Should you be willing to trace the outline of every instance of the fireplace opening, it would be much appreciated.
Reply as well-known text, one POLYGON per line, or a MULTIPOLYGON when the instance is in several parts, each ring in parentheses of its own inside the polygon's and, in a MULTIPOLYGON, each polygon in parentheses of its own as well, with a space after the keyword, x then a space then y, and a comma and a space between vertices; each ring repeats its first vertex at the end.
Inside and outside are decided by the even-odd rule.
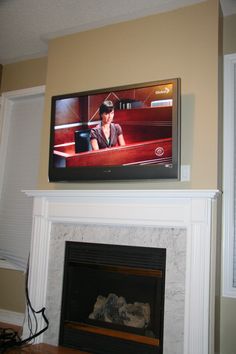
POLYGON ((163 354, 164 297, 166 249, 154 248, 112 245, 77 242, 66 242, 65 249, 64 274, 59 342, 62 346, 78 348, 87 352, 102 354, 119 354, 124 353, 141 354, 163 354))

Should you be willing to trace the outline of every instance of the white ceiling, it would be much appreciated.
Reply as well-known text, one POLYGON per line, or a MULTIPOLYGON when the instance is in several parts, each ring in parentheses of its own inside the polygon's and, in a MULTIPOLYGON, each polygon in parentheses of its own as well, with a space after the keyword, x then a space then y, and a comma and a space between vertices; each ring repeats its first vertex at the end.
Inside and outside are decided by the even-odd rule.
MULTIPOLYGON (((48 40, 60 36, 99 27, 110 24, 167 11, 201 2, 206 0, 0 0, 0 63, 4 64, 26 59, 42 56, 47 54, 48 40)), ((236 0, 221 0, 224 17, 236 12, 236 0)))

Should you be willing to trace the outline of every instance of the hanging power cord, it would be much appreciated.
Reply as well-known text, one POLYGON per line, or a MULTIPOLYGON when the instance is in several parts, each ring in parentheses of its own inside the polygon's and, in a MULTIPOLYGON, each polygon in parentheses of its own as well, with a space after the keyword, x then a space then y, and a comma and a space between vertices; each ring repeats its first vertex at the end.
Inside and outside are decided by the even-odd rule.
POLYGON ((28 344, 48 329, 49 325, 49 322, 45 314, 45 307, 38 311, 34 309, 29 298, 28 288, 29 266, 29 259, 28 261, 26 275, 25 287, 26 303, 26 309, 28 325, 29 333, 29 337, 25 339, 20 338, 16 331, 10 328, 0 328, 0 354, 4 353, 10 348, 15 347, 19 347, 28 344), (45 327, 42 330, 38 331, 38 324, 37 315, 41 314, 45 323, 45 327))

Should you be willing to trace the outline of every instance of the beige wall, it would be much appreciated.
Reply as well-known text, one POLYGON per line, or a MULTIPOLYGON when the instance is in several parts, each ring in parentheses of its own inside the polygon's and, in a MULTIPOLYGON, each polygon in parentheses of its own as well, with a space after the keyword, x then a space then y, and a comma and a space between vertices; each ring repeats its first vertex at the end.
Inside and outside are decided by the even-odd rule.
POLYGON ((1 88, 1 92, 3 92, 21 89, 37 86, 45 85, 46 81, 47 67, 47 57, 40 58, 24 61, 6 65, 3 66, 2 79, 1 88))
MULTIPOLYGON (((45 85, 46 81, 47 65, 47 57, 24 61, 12 64, 4 65, 2 71, 2 79, 0 92, 3 92, 27 88, 37 86, 45 85)), ((24 305, 25 303, 25 291, 24 287, 25 277, 23 272, 10 270, 0 269, 0 279, 1 283, 0 300, 0 309, 4 309, 13 311, 23 313, 25 309, 24 305)))
POLYGON ((218 135, 218 18, 219 10, 217 1, 210 0, 199 4, 183 8, 179 10, 105 27, 53 40, 49 46, 45 117, 43 133, 40 173, 38 188, 43 189, 71 188, 82 189, 106 189, 110 188, 123 189, 149 188, 153 189, 166 188, 185 188, 214 189, 218 188, 217 175, 218 155, 217 157, 218 135), (110 182, 102 183, 50 184, 47 177, 50 110, 50 100, 52 95, 88 90, 140 82, 150 81, 180 76, 182 84, 182 108, 181 112, 182 124, 182 164, 191 165, 191 182, 162 182, 154 181, 136 182, 132 181, 116 183, 110 182))
POLYGON ((236 350, 236 340, 235 336, 236 322, 236 300, 231 298, 222 298, 221 301, 221 315, 220 319, 221 329, 221 347, 220 354, 235 354, 236 350))
MULTIPOLYGON (((46 84, 46 101, 42 145, 40 171, 38 189, 111 189, 143 189, 184 188, 215 189, 219 187, 217 170, 219 165, 218 154, 219 111, 218 102, 218 52, 219 48, 218 37, 219 24, 218 19, 218 1, 210 0, 199 4, 174 11, 114 25, 61 38, 50 41, 48 58, 42 58, 8 65, 4 65, 1 92, 46 84), (50 109, 51 95, 88 90, 132 83, 150 81, 180 76, 182 85, 182 106, 181 110, 182 126, 182 164, 191 165, 191 182, 170 182, 166 183, 155 181, 133 182, 135 181, 115 183, 111 182, 64 184, 50 184, 47 179, 50 109)), ((24 292, 23 287, 19 285, 17 293, 10 290, 4 301, 0 296, 0 308, 10 309, 21 313, 24 300, 24 292)), ((6 280, 9 276, 8 271, 1 271, 0 277, 6 280)))
MULTIPOLYGON (((0 66, 0 93, 10 91, 28 88, 31 87, 44 85, 46 84, 47 64, 47 57, 44 57, 31 60, 23 61, 11 64, 0 66)), ((0 267, 0 279, 1 283, 0 300, 0 309, 23 313, 25 310, 25 276, 24 272, 2 269, 0 267)))
POLYGON ((9 270, 0 268, 1 289, 0 294, 0 309, 3 309, 15 312, 24 313, 25 309, 25 299, 24 295, 25 279, 24 273, 20 271, 9 270))

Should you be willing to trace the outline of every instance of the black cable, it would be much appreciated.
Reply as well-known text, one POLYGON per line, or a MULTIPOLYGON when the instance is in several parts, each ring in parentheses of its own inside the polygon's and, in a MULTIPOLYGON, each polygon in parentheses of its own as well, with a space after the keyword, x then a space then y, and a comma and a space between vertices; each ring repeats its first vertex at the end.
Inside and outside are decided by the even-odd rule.
POLYGON ((35 310, 32 305, 29 296, 28 288, 29 268, 29 259, 28 261, 26 273, 25 290, 26 299, 27 315, 28 326, 30 334, 28 338, 22 339, 18 336, 17 332, 10 328, 0 328, 0 354, 4 353, 7 349, 18 346, 22 346, 27 344, 47 330, 49 326, 49 322, 45 314, 45 307, 38 311, 35 310), (45 327, 38 332, 38 324, 37 315, 41 314, 45 323, 45 327), (31 312, 32 314, 35 325, 35 329, 33 332, 33 322, 31 317, 31 312))
POLYGON ((29 296, 28 287, 29 269, 29 259, 28 262, 26 274, 26 285, 25 289, 27 306, 31 311, 34 317, 36 327, 34 335, 31 329, 31 335, 27 338, 25 340, 21 340, 22 345, 27 343, 41 334, 47 330, 49 326, 49 322, 45 314, 45 307, 38 311, 35 310, 32 305, 29 296), (36 314, 42 314, 42 316, 46 324, 46 325, 43 329, 38 332, 38 323, 37 319, 36 314))
POLYGON ((29 298, 28 288, 29 272, 29 258, 28 260, 26 273, 25 290, 26 298, 27 314, 28 330, 29 328, 30 337, 32 337, 36 332, 37 334, 38 324, 36 315, 36 311, 33 308, 31 302, 29 298), (34 333, 33 330, 33 320, 34 322, 36 327, 34 333), (30 313, 34 314, 33 315, 33 319, 31 319, 30 313))
POLYGON ((9 347, 15 346, 15 342, 16 343, 20 342, 20 338, 17 333, 17 332, 10 328, 0 328, 0 353, 4 353, 9 347))

